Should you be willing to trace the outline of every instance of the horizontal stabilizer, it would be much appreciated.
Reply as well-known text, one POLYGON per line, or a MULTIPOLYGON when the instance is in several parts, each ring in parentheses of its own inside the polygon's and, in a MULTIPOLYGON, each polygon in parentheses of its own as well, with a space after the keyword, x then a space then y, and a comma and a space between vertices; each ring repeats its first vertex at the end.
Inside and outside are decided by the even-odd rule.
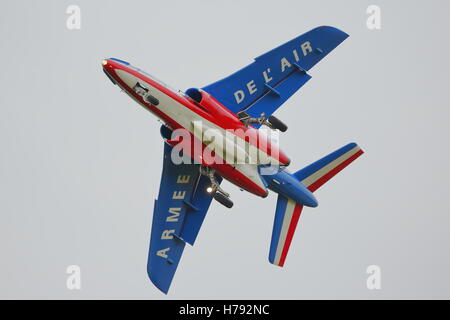
POLYGON ((294 200, 287 198, 280 194, 278 197, 273 228, 269 257, 269 261, 273 264, 282 267, 284 264, 292 239, 303 208, 301 204, 296 203, 294 200))
POLYGON ((289 192, 293 184, 287 178, 281 179, 284 175, 293 177, 300 181, 302 185, 311 192, 315 191, 362 154, 364 153, 356 143, 351 143, 324 157, 292 175, 284 171, 274 177, 287 186, 272 189, 279 193, 277 203, 269 255, 269 260, 272 264, 283 267, 301 212, 303 208, 302 204, 295 201, 290 198, 295 198, 299 201, 303 201, 301 197, 296 197, 292 192, 302 192, 302 189, 295 189, 290 193, 289 192))
POLYGON ((350 143, 339 149, 295 173, 294 176, 306 187, 312 192, 316 191, 319 188, 361 155, 363 154, 363 150, 355 143, 350 143))

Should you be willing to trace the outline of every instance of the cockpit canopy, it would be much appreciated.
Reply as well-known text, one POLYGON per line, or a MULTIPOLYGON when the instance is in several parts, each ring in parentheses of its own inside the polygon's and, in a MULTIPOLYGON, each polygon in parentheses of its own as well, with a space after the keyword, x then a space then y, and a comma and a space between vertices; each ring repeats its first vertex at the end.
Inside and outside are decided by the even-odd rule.
POLYGON ((191 98, 198 103, 200 103, 202 100, 202 95, 201 91, 197 88, 191 88, 187 90, 186 90, 185 94, 191 98))

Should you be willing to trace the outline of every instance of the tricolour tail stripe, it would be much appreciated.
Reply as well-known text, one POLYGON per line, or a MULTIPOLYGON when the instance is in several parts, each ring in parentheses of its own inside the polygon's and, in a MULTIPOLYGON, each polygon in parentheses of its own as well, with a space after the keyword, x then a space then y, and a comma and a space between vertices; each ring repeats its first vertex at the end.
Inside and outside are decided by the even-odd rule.
POLYGON ((283 266, 300 216, 303 206, 290 199, 283 196, 279 195, 276 212, 270 253, 269 258, 270 262, 279 266, 283 266))
POLYGON ((351 143, 319 160, 307 167, 299 171, 294 174, 311 192, 315 191, 358 157, 363 154, 363 150, 355 143, 351 143))
MULTIPOLYGON (((291 199, 279 194, 277 202, 269 257, 269 261, 274 264, 283 267, 303 206, 291 199)), ((292 175, 297 179, 312 192, 316 190, 362 154, 364 152, 354 143, 350 143, 299 171, 292 175)))
MULTIPOLYGON (((299 220, 300 216, 303 206, 295 203, 293 212, 291 220, 289 223, 289 226, 288 231, 286 236, 281 254, 281 255, 277 264, 278 265, 282 267, 283 266, 290 246, 296 227, 299 220)), ((292 200, 288 201, 291 202, 295 202, 292 200)))

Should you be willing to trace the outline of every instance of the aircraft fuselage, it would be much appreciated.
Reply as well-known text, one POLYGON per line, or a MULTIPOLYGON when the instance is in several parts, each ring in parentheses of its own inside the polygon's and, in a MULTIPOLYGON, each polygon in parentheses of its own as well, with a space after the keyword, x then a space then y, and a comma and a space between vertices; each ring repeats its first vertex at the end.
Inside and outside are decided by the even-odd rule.
MULTIPOLYGON (((258 167, 262 164, 283 167, 289 165, 290 160, 279 148, 277 144, 273 142, 261 131, 250 125, 246 125, 239 120, 237 116, 206 92, 199 90, 201 101, 196 101, 184 93, 173 89, 148 74, 124 61, 116 59, 105 59, 103 63, 103 69, 112 82, 120 87, 134 100, 164 122, 167 127, 174 132, 178 129, 182 129, 194 143, 198 142, 199 148, 193 147, 189 149, 188 156, 196 162, 214 169, 221 176, 241 188, 258 196, 265 197, 268 193, 266 186, 260 175, 258 167), (245 159, 238 159, 241 153, 245 154, 245 159)), ((179 149, 181 144, 180 140, 166 139, 168 143, 179 149)))

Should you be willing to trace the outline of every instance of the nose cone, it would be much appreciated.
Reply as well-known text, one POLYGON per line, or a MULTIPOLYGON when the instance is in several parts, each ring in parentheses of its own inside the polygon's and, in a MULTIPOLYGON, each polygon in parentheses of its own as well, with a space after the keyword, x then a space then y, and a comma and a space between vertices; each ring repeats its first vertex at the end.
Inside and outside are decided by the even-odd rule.
POLYGON ((119 82, 122 88, 124 84, 129 88, 133 88, 139 79, 130 72, 131 71, 130 64, 125 61, 113 58, 109 58, 111 59, 106 59, 102 60, 102 64, 103 70, 110 80, 115 84, 119 82))
POLYGON ((105 74, 110 80, 114 85, 117 85, 117 82, 113 75, 112 70, 108 64, 108 59, 107 61, 106 59, 102 61, 103 70, 105 74))
POLYGON ((113 69, 116 64, 113 60, 109 59, 103 59, 101 62, 101 64, 104 70, 108 70, 113 69))

